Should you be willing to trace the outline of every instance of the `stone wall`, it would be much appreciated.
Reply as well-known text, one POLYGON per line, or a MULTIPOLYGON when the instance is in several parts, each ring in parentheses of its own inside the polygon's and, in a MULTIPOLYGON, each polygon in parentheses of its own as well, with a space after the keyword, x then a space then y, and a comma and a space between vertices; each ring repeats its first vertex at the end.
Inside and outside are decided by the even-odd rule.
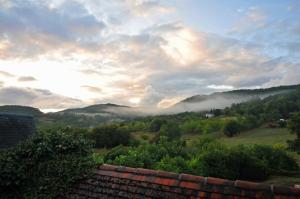
POLYGON ((34 118, 30 116, 20 115, 10 114, 6 114, 0 113, 0 149, 7 148, 14 146, 19 143, 19 142, 24 140, 30 136, 30 135, 34 134, 36 130, 34 118))

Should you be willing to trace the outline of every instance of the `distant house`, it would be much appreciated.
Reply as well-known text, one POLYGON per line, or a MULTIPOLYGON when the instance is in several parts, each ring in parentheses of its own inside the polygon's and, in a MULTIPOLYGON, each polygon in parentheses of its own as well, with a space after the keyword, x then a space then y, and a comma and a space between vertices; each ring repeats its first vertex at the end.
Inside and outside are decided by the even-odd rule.
POLYGON ((18 115, 12 114, 0 113, 0 149, 8 148, 16 145, 21 141, 25 140, 27 138, 31 135, 35 133, 36 129, 34 118, 32 116, 18 115))
POLYGON ((212 113, 206 113, 205 116, 207 118, 212 118, 216 116, 212 113))

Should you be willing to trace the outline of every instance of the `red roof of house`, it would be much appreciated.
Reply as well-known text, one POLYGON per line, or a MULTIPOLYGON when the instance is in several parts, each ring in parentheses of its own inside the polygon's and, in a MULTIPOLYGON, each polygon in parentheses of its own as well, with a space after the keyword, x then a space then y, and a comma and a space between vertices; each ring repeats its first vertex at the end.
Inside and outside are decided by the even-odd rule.
POLYGON ((300 198, 300 189, 285 187, 279 187, 271 185, 267 185, 239 180, 233 181, 215 178, 190 175, 186 174, 179 174, 167 172, 137 168, 132 168, 121 166, 116 166, 103 164, 96 169, 94 177, 78 184, 68 193, 63 198, 76 198, 81 199, 94 198, 92 199, 101 198, 161 198, 165 199, 169 198, 176 199, 186 198, 211 199, 264 199, 293 199, 300 198))

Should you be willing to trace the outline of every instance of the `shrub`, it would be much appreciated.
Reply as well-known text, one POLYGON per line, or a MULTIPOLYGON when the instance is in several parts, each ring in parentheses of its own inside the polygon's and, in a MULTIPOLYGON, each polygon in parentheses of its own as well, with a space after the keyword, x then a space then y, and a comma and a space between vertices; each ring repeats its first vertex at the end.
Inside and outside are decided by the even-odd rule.
POLYGON ((300 112, 293 114, 289 120, 288 121, 288 127, 291 133, 293 133, 297 135, 296 139, 292 141, 288 141, 289 149, 290 149, 299 153, 300 153, 300 112))
POLYGON ((290 156, 288 154, 284 149, 280 148, 276 148, 268 146, 257 145, 253 147, 252 152, 254 156, 261 160, 265 162, 269 170, 270 169, 275 171, 286 170, 298 170, 299 168, 296 161, 290 156))
POLYGON ((113 124, 109 125, 103 125, 99 127, 93 129, 90 135, 90 138, 95 141, 95 146, 98 148, 105 148, 103 147, 111 148, 119 145, 123 145, 125 146, 129 145, 132 139, 130 133, 125 130, 117 125, 113 124))
POLYGON ((180 157, 176 157, 172 158, 168 156, 167 156, 163 158, 153 167, 157 170, 162 170, 171 172, 180 173, 187 172, 188 169, 187 162, 186 160, 179 156, 180 157))
POLYGON ((103 161, 110 164, 119 156, 124 155, 128 155, 128 148, 125 147, 121 145, 118 146, 112 149, 104 156, 103 161))
POLYGON ((234 120, 230 120, 226 122, 224 126, 223 131, 226 136, 231 137, 239 133, 240 129, 240 126, 238 122, 234 120))
POLYGON ((188 154, 186 150, 185 143, 181 141, 170 141, 165 137, 161 137, 158 142, 159 143, 141 145, 138 147, 132 147, 128 148, 118 147, 115 148, 104 157, 104 162, 106 163, 118 165, 147 168, 151 169, 155 169, 158 163, 164 158, 168 157, 172 159, 175 158, 180 157, 184 159, 188 159, 188 154))
POLYGON ((231 179, 257 180, 262 180, 266 179, 268 175, 266 166, 263 161, 260 160, 255 157, 250 155, 246 149, 241 147, 229 149, 222 147, 224 148, 211 149, 207 150, 202 153, 197 157, 191 161, 190 165, 193 169, 193 173, 200 175, 217 177, 231 179))
POLYGON ((189 121, 185 121, 180 127, 181 131, 185 134, 201 134, 203 132, 202 127, 202 125, 200 121, 196 120, 187 120, 189 121))
POLYGON ((159 131, 160 136, 165 136, 169 139, 175 139, 180 138, 181 134, 178 124, 175 122, 169 122, 165 124, 160 128, 160 133, 159 131))
POLYGON ((162 125, 166 123, 166 121, 158 118, 153 119, 150 123, 149 129, 151 132, 155 132, 159 131, 162 125))
POLYGON ((89 174, 94 164, 91 157, 91 143, 84 139, 70 134, 66 134, 60 131, 49 134, 39 134, 11 149, 1 152, 0 161, 0 198, 53 198, 67 189, 74 182, 89 174))

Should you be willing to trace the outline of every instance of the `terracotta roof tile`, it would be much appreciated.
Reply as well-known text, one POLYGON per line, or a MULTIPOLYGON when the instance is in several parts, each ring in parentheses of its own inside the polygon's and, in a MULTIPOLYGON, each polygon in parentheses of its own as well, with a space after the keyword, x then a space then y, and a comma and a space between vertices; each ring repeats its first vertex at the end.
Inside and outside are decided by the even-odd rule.
POLYGON ((229 186, 233 185, 233 182, 228 180, 218 178, 208 177, 206 182, 207 184, 222 185, 231 185, 229 186))
POLYGON ((195 182, 204 183, 205 181, 205 177, 200 176, 196 176, 187 174, 180 174, 178 178, 179 180, 188 181, 195 182))
POLYGON ((190 189, 199 190, 200 188, 200 184, 198 183, 185 181, 181 181, 179 185, 179 186, 183 188, 190 189))
POLYGON ((300 199, 300 189, 285 187, 269 186, 261 184, 238 180, 234 181, 226 180, 217 178, 197 176, 186 174, 177 174, 168 172, 149 170, 150 169, 133 168, 121 166, 117 166, 102 164, 95 171, 95 176, 74 186, 70 192, 61 197, 69 199, 75 198, 79 199, 98 198, 147 198, 151 199, 158 198, 182 199, 180 198, 215 199, 285 199, 300 199))

